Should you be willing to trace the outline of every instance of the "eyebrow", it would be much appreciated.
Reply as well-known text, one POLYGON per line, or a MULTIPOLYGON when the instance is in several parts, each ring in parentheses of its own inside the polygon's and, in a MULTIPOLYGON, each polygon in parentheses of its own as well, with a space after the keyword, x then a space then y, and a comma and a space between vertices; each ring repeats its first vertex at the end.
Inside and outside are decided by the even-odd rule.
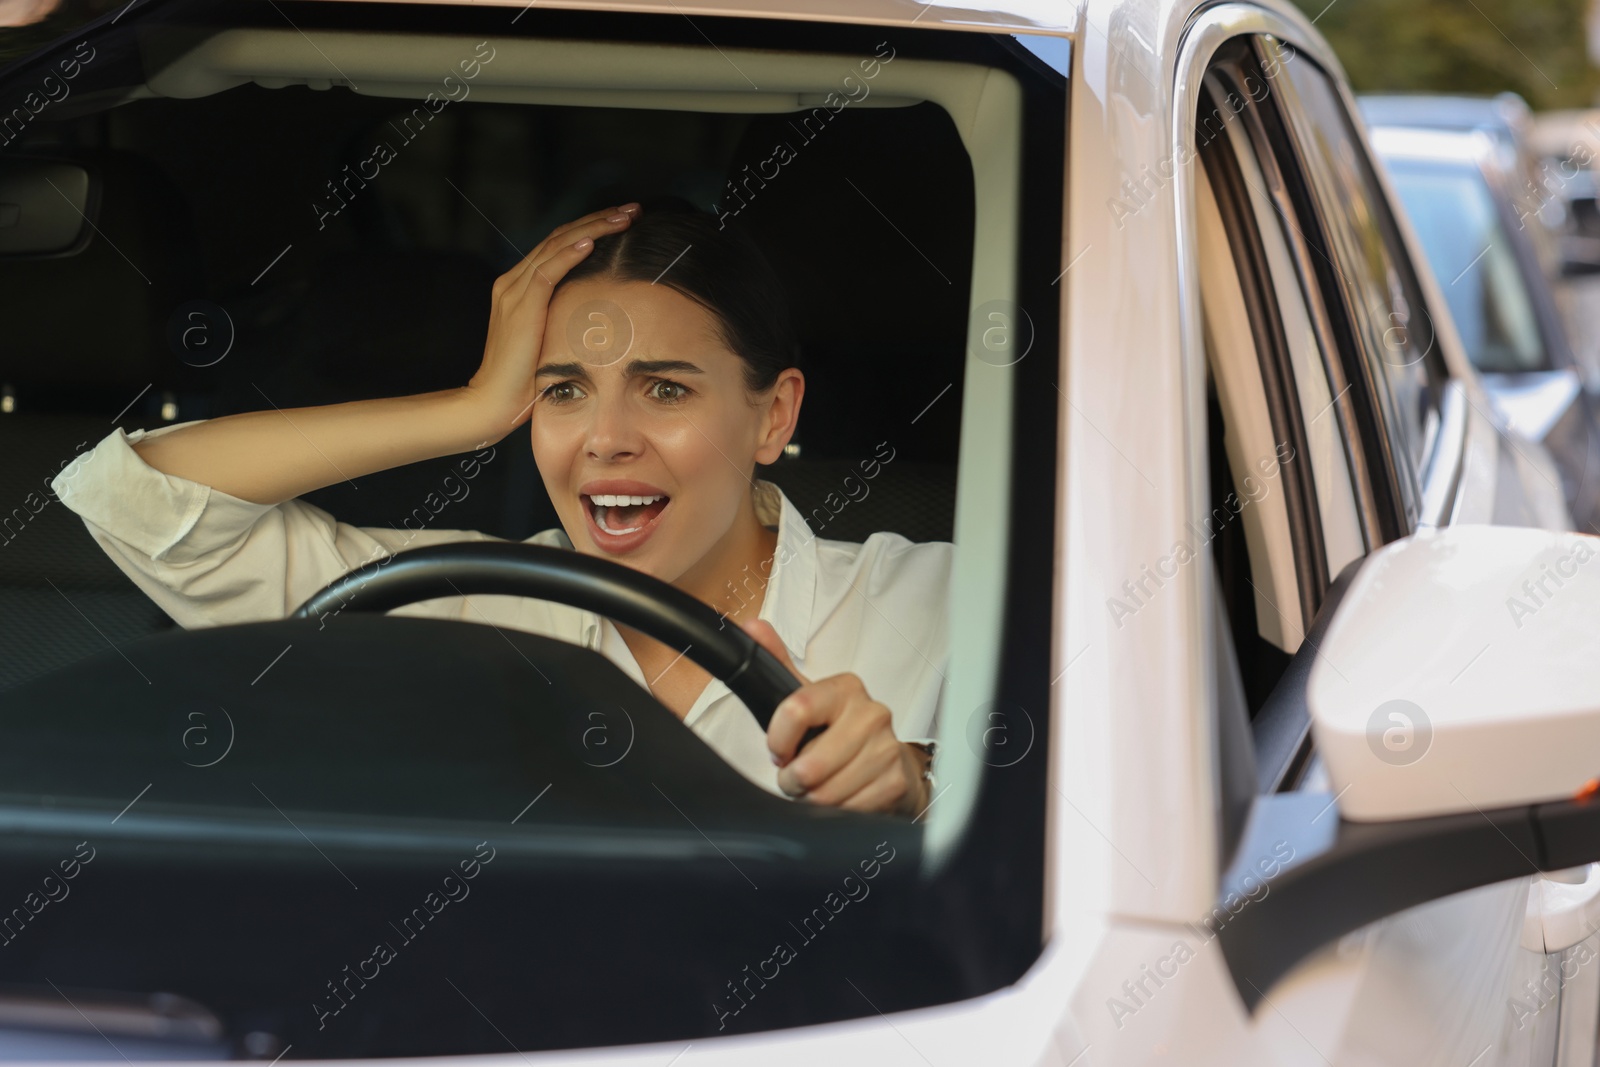
MULTIPOLYGON (((704 374, 703 368, 685 360, 636 360, 630 360, 624 369, 624 377, 664 373, 704 374)), ((581 362, 571 362, 545 364, 536 371, 536 378, 551 376, 588 378, 587 365, 581 362)))

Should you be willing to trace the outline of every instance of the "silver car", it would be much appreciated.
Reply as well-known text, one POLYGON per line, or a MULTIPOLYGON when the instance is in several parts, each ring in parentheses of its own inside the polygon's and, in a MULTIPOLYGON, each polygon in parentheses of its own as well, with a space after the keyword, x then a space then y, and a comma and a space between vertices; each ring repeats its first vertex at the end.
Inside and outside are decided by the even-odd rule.
POLYGON ((1570 320, 1550 273, 1550 235, 1543 222, 1518 207, 1520 169, 1505 166, 1506 151, 1485 131, 1374 126, 1373 141, 1437 275, 1470 358, 1514 434, 1544 444, 1559 467, 1563 493, 1579 529, 1592 529, 1600 519, 1600 438, 1595 397, 1585 386, 1571 338, 1570 320))

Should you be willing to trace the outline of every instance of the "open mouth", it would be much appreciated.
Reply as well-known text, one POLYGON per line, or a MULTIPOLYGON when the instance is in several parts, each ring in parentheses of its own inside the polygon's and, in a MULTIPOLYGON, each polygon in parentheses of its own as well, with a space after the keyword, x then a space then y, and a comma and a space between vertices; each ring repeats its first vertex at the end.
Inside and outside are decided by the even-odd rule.
POLYGON ((670 499, 667 495, 632 496, 626 495, 599 494, 583 496, 595 529, 612 538, 621 538, 640 533, 650 527, 665 509, 670 499))

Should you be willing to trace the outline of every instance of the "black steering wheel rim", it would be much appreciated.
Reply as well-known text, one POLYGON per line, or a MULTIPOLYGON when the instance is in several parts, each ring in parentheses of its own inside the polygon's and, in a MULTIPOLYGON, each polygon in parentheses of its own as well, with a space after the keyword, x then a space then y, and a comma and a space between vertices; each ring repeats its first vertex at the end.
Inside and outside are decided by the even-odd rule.
MULTIPOLYGON (((802 683, 768 651, 702 601, 650 575, 624 565, 566 549, 515 542, 455 542, 403 551, 352 571, 331 582, 301 605, 291 617, 314 618, 346 610, 380 613, 428 599, 475 594, 517 595, 561 603, 588 610, 625 624, 675 648, 727 685, 766 730, 778 704, 802 683)), ((802 741, 802 746, 821 730, 813 727, 802 741)))

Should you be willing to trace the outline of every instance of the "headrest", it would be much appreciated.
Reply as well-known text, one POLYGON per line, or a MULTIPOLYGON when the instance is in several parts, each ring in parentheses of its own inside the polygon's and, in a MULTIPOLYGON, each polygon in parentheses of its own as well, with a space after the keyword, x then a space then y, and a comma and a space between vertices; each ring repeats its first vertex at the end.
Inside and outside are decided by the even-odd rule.
POLYGON ((907 459, 951 463, 956 459, 974 235, 974 186, 970 161, 949 114, 930 102, 907 107, 827 109, 755 117, 746 129, 731 164, 720 207, 728 226, 747 225, 792 293, 808 382, 799 435, 803 459, 857 459, 870 456, 886 436, 907 459), (953 388, 919 419, 919 411, 953 382, 953 388), (828 434, 808 432, 808 426, 826 425, 828 434))

